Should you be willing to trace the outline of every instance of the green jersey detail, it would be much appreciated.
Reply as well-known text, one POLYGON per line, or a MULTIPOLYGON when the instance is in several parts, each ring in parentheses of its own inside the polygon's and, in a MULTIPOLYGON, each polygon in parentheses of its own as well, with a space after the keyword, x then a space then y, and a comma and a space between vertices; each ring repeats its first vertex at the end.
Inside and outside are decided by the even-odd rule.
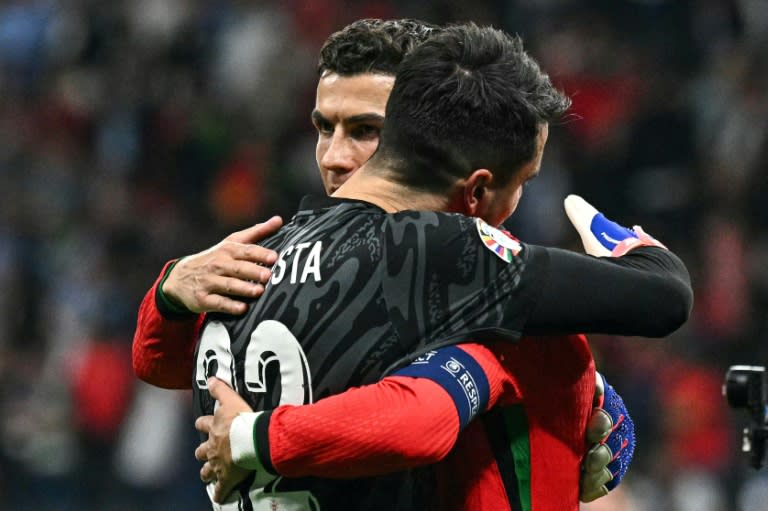
POLYGON ((519 405, 503 407, 503 416, 506 431, 510 440, 509 448, 513 456, 520 501, 521 511, 531 511, 531 457, 528 422, 524 407, 519 405))

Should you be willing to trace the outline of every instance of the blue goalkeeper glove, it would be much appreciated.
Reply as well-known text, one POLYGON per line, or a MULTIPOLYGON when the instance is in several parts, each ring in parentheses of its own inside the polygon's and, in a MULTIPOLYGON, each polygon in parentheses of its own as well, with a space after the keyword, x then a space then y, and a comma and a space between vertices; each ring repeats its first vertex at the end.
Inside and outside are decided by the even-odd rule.
POLYGON ((657 246, 663 248, 667 248, 642 230, 641 226, 634 226, 632 230, 622 226, 608 219, 593 206, 578 195, 569 195, 564 201, 564 205, 567 216, 579 234, 586 253, 594 256, 603 257, 611 256, 618 257, 639 246, 657 246))
POLYGON ((587 428, 587 439, 590 444, 596 444, 585 455, 582 465, 580 496, 581 502, 590 502, 605 495, 620 483, 628 469, 633 456, 635 446, 634 425, 622 399, 598 372, 595 398, 596 406, 587 428))

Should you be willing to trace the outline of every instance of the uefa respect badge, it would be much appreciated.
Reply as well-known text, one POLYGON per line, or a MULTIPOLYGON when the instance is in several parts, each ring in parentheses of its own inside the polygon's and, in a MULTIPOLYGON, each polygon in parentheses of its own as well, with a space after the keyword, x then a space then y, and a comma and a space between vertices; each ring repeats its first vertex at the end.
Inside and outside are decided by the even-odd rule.
POLYGON ((501 230, 491 226, 478 217, 476 220, 477 229, 480 237, 485 246, 500 258, 506 262, 511 262, 513 257, 517 256, 522 249, 520 242, 512 236, 501 230))

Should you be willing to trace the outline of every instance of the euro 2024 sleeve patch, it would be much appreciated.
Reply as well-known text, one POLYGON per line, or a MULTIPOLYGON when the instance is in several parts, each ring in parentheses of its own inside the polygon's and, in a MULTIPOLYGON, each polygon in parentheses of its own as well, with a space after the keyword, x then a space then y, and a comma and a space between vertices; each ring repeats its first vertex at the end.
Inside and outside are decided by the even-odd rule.
POLYGON ((517 256, 522 249, 520 242, 512 236, 501 230, 491 226, 478 217, 476 220, 477 229, 480 237, 485 246, 500 258, 508 263, 512 261, 513 257, 517 256))

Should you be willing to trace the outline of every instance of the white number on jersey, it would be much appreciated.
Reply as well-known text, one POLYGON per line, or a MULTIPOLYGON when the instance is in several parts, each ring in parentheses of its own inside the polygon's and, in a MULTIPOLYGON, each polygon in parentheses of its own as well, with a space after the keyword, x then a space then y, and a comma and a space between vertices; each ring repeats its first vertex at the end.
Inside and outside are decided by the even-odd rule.
MULTIPOLYGON (((281 394, 279 404, 307 404, 312 402, 311 374, 305 354, 299 342, 285 325, 277 321, 269 320, 260 323, 252 333, 245 354, 244 374, 245 390, 254 393, 263 393, 268 391, 265 380, 266 369, 271 364, 278 363, 280 374, 281 394)), ((199 389, 207 389, 207 378, 216 376, 237 391, 234 359, 230 347, 231 339, 224 325, 218 321, 211 321, 205 327, 201 336, 197 359, 195 379, 199 389)), ((264 482, 257 477, 249 491, 249 497, 254 511, 320 511, 319 504, 311 492, 303 491, 280 492, 277 488, 282 477, 278 477, 276 481, 269 485, 270 491, 264 491, 264 482)), ((233 492, 224 504, 212 503, 214 511, 238 511, 242 509, 239 495, 233 492)), ((213 482, 207 486, 211 497, 213 482)))

